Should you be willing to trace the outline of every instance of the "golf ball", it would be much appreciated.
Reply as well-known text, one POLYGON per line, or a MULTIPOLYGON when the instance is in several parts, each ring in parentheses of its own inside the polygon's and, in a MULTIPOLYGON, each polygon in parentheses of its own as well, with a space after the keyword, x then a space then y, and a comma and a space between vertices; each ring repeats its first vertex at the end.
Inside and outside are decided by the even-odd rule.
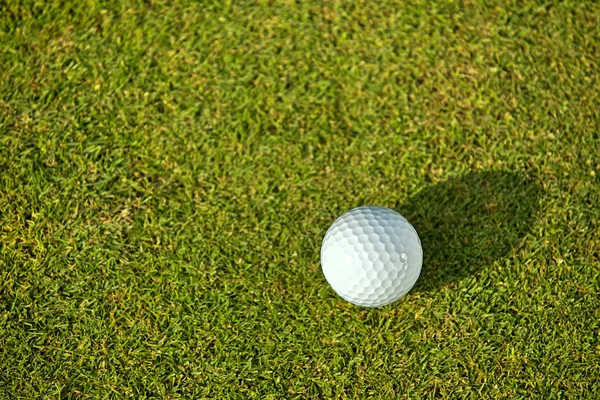
POLYGON ((423 254, 420 239, 414 227, 399 213, 388 208, 376 206, 362 206, 349 211, 334 221, 323 239, 321 250, 321 265, 326 279, 337 294, 349 302, 362 307, 377 307, 389 304, 403 297, 415 284, 421 272, 423 254))

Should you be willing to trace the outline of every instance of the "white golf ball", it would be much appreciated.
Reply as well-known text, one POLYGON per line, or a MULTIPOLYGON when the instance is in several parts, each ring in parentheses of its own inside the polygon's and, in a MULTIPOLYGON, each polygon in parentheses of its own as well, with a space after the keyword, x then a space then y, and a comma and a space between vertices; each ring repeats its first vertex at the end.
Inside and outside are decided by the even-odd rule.
POLYGON ((351 210, 337 219, 328 230, 323 240, 321 250, 321 265, 326 279, 337 294, 349 302, 362 307, 377 307, 389 304, 401 298, 413 287, 420 275, 423 257, 421 242, 415 228, 400 214, 388 208, 375 206, 363 206, 351 210))

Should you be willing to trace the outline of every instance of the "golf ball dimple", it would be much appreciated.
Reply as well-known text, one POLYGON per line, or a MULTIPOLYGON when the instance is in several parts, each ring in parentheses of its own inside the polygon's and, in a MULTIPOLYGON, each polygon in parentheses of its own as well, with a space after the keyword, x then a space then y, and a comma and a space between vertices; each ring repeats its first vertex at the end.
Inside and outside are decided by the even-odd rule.
POLYGON ((349 302, 362 307, 380 307, 391 303, 403 297, 415 284, 420 274, 423 256, 420 239, 414 227, 400 214, 388 208, 376 206, 362 206, 349 211, 337 219, 328 230, 323 240, 321 251, 321 263, 324 275, 336 293, 349 302))

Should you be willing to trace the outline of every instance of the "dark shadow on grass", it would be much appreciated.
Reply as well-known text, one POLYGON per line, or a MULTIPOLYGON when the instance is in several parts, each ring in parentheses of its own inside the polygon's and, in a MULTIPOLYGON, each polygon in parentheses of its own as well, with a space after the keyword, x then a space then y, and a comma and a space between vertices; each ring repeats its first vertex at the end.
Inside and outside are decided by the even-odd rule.
POLYGON ((477 172, 436 184, 425 188, 402 204, 394 207, 415 226, 421 239, 424 253, 423 270, 413 291, 427 291, 439 288, 451 282, 455 282, 473 274, 497 260, 506 256, 521 243, 524 237, 532 228, 541 188, 536 181, 520 173, 496 172, 477 172))

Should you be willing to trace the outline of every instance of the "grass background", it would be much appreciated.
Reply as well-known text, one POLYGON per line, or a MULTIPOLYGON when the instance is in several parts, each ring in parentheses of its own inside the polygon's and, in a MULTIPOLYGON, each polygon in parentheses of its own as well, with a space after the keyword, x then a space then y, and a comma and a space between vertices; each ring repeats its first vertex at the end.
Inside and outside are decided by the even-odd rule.
POLYGON ((600 4, 590 1, 139 1, 9 1, 0 2, 0 398, 245 398, 600 398, 600 229, 600 137, 600 4), (424 273, 414 290, 398 303, 375 310, 357 308, 336 297, 321 274, 318 255, 322 236, 336 216, 362 203, 393 207, 411 219, 424 241, 424 273))

